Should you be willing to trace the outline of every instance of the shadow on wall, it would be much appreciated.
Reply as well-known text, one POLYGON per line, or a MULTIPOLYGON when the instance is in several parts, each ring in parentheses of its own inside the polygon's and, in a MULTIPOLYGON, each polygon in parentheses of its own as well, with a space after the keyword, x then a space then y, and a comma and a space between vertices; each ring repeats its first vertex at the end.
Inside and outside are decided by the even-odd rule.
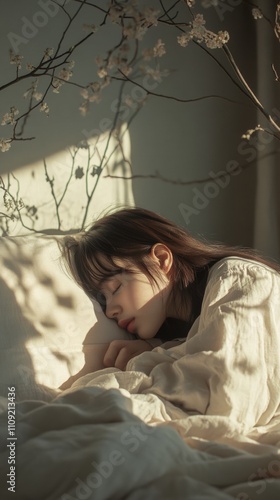
MULTIPOLYGON (((131 180, 123 180, 123 178, 131 176, 130 155, 130 137, 125 123, 120 130, 122 143, 120 148, 118 141, 114 138, 109 139, 109 134, 103 134, 98 140, 90 136, 87 146, 74 146, 13 172, 13 175, 2 175, 2 181, 4 185, 0 187, 6 187, 9 193, 7 199, 11 206, 3 205, 0 211, 7 214, 9 235, 27 234, 36 230, 52 235, 61 233, 65 231, 76 231, 92 223, 94 219, 107 210, 117 206, 125 205, 134 206, 131 180), (15 207, 15 200, 20 206, 21 223, 19 219, 19 213, 15 207), (109 174, 118 177, 113 179, 105 176, 109 174), (15 215, 15 219, 11 220, 12 210, 15 215), (102 157, 102 166, 99 165, 102 157), (22 199, 24 206, 20 205, 22 199)), ((3 229, 8 230, 2 222, 3 229)))
POLYGON ((3 279, 0 279, 0 289, 1 321, 0 325, 1 335, 0 360, 0 396, 8 397, 9 387, 14 386, 16 390, 16 401, 20 401, 26 399, 37 399, 49 401, 58 393, 44 385, 36 383, 35 377, 35 373, 31 357, 26 347, 26 343, 31 339, 40 335, 29 321, 24 317, 12 291, 7 285, 3 279))
POLYGON ((48 400, 55 395, 58 387, 71 375, 75 374, 83 366, 84 358, 82 351, 82 343, 87 331, 94 324, 95 318, 91 302, 70 278, 63 273, 59 265, 59 254, 56 237, 31 235, 26 237, 0 238, 1 320, 1 393, 7 394, 7 385, 14 384, 17 390, 17 398, 42 399, 48 400))

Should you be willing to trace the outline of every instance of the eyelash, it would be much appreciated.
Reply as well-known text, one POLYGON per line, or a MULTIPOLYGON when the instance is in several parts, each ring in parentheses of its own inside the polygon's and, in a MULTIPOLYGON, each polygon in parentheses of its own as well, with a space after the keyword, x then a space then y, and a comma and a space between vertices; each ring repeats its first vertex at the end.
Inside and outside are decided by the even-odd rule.
MULTIPOLYGON (((121 286, 122 284, 121 282, 113 292, 111 292, 111 294, 112 296, 117 293, 117 292, 121 286)), ((105 294, 102 294, 102 298, 101 300, 104 306, 104 302, 106 305, 106 298, 105 294)))
POLYGON ((121 286, 121 284, 119 284, 112 294, 113 295, 118 291, 121 286))

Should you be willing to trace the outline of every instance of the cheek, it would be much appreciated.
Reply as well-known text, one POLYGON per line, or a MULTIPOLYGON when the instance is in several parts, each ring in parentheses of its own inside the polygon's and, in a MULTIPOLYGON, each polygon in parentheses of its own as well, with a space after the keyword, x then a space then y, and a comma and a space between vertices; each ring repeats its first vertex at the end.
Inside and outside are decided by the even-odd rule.
POLYGON ((131 301, 132 305, 139 307, 142 307, 153 298, 155 294, 150 284, 151 283, 143 283, 135 282, 129 287, 127 295, 129 300, 131 301))

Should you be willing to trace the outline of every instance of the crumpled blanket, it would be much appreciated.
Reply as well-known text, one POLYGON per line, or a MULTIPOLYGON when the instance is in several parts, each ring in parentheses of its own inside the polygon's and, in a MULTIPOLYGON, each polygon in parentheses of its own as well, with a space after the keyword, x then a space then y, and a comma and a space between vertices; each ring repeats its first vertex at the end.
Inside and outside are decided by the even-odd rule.
MULTIPOLYGON (((212 500, 280 500, 280 362, 280 276, 265 266, 240 259, 226 259, 213 267, 205 293, 201 314, 194 324, 186 341, 179 346, 168 349, 159 347, 130 360, 125 371, 109 368, 85 375, 50 403, 27 401, 16 404, 16 498, 20 500, 82 500, 86 499, 103 500, 173 499, 212 500)), ((0 414, 1 444, 0 462, 1 478, 1 499, 11 498, 7 486, 8 457, 7 436, 7 413, 0 414)))
MULTIPOLYGON (((19 500, 60 500, 109 499, 148 500, 156 499, 229 500, 233 498, 279 500, 279 480, 280 458, 275 449, 259 456, 243 452, 225 445, 202 440, 198 449, 186 444, 177 431, 167 424, 157 425, 147 425, 133 413, 133 400, 128 391, 87 386, 60 396, 51 403, 32 401, 22 402, 17 405, 15 497, 19 500)), ((13 496, 6 481, 8 451, 1 446, 0 462, 1 476, 1 499, 5 500, 13 496)), ((157 397, 143 396, 142 402, 135 401, 138 409, 145 403, 145 408, 157 404, 159 413, 164 417, 164 405, 157 397)), ((0 420, 1 432, 5 427, 7 414, 2 413, 0 420)), ((5 443, 5 436, 1 433, 1 444, 5 443)))

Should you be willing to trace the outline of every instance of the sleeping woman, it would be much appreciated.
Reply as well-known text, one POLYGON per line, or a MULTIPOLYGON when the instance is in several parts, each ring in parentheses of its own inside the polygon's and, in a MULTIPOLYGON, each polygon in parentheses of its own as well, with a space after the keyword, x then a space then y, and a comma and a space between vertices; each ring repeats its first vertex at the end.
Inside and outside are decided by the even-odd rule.
POLYGON ((100 304, 106 316, 117 323, 120 327, 135 336, 134 340, 112 340, 106 349, 103 360, 104 367, 115 367, 125 371, 128 361, 136 356, 161 344, 166 348, 184 342, 191 348, 191 340, 194 336, 201 341, 205 340, 204 351, 215 348, 230 366, 239 360, 231 359, 230 343, 240 344, 239 350, 242 363, 250 365, 253 357, 256 363, 263 361, 269 365, 271 374, 279 371, 273 363, 279 364, 280 342, 280 295, 280 267, 277 263, 267 261, 252 250, 201 241, 193 237, 184 229, 162 216, 142 208, 126 208, 107 215, 97 221, 87 230, 74 236, 65 237, 61 246, 62 255, 70 272, 77 283, 89 297, 100 304), (244 352, 243 347, 245 339, 248 348, 248 339, 252 350, 244 352), (269 340, 269 349, 264 348, 263 339, 269 340))

